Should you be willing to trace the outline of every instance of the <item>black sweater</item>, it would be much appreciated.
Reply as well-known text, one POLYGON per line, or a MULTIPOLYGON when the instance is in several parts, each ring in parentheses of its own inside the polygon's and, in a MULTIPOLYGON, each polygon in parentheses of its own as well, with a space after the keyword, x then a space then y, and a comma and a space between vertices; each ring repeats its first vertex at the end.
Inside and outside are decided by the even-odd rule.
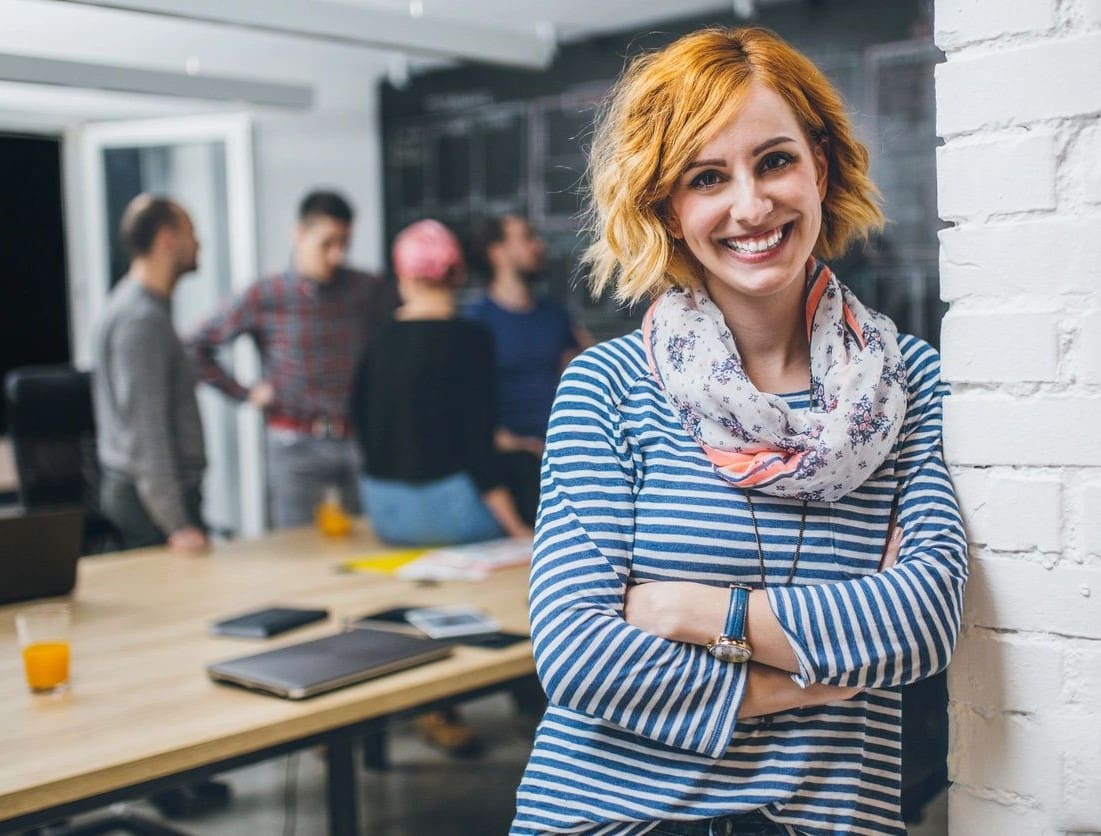
POLYGON ((383 479, 422 483, 466 471, 483 493, 501 483, 493 439, 495 416, 494 350, 491 335, 482 325, 453 318, 449 320, 397 320, 386 323, 376 333, 357 366, 349 411, 366 474, 383 479))

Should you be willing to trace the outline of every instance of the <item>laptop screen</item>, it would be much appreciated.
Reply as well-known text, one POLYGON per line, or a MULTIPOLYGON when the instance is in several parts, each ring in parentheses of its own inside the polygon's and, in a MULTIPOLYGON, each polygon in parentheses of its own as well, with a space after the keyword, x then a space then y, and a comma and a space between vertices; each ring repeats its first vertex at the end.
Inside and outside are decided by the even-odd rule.
POLYGON ((81 547, 84 511, 78 507, 27 510, 16 508, 0 512, 0 604, 42 597, 65 595, 73 589, 76 579, 76 567, 81 547))

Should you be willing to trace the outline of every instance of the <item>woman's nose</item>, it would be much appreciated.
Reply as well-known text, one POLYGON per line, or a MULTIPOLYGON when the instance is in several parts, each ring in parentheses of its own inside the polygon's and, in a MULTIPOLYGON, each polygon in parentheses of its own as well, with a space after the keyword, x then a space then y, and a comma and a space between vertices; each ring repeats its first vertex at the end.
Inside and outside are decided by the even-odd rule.
POLYGON ((773 203, 757 182, 742 184, 732 184, 729 212, 732 220, 750 227, 761 225, 773 210, 773 203))

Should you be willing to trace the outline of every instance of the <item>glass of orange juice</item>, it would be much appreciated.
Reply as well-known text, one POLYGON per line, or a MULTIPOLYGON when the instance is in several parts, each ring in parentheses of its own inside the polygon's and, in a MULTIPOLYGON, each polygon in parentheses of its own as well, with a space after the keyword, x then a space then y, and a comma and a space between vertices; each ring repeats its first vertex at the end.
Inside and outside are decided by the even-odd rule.
POLYGON ((69 683, 69 633, 71 617, 69 605, 64 603, 52 603, 33 606, 19 611, 15 617, 27 683, 32 692, 44 694, 65 690, 69 683))
POLYGON ((327 486, 323 494, 322 500, 315 510, 315 522, 319 531, 326 536, 333 537, 341 537, 350 533, 352 526, 352 519, 343 506, 339 489, 334 486, 327 486))

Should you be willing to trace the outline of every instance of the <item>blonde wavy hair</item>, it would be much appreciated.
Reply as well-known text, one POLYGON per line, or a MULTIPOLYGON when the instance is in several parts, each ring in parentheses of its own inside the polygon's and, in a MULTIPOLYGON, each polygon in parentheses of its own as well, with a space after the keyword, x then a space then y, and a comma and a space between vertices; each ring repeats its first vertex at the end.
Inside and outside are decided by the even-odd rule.
POLYGON ((823 73, 808 59, 766 28, 706 28, 681 38, 664 49, 635 58, 616 83, 597 122, 588 169, 589 203, 587 226, 593 242, 583 255, 594 297, 614 286, 616 299, 628 304, 658 295, 670 286, 692 286, 702 279, 701 267, 683 242, 672 235, 667 222, 667 203, 678 179, 703 144, 735 113, 752 81, 762 82, 788 102, 812 146, 821 142, 828 162, 828 186, 822 209, 822 227, 813 252, 828 261, 884 224, 878 191, 868 175, 868 150, 855 138, 842 99, 823 73))

